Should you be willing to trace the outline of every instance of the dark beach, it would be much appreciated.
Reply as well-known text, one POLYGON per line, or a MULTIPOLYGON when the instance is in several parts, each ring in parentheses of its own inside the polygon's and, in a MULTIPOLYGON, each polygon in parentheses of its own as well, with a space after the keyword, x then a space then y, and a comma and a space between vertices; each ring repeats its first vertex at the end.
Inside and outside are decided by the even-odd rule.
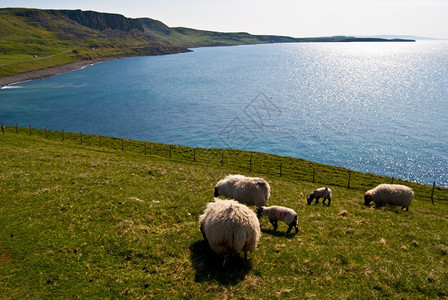
POLYGON ((112 57, 108 59, 85 60, 63 65, 49 68, 40 70, 17 74, 9 76, 0 77, 0 87, 6 86, 14 83, 32 80, 40 79, 71 71, 79 69, 83 67, 103 61, 113 59, 112 57))

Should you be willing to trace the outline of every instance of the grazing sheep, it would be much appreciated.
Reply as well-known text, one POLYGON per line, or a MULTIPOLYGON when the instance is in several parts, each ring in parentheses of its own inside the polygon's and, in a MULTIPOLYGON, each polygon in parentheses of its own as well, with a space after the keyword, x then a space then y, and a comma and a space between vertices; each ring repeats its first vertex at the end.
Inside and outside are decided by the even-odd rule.
POLYGON ((397 184, 381 184, 373 189, 369 190, 365 193, 364 200, 365 205, 369 205, 372 200, 376 205, 388 204, 396 206, 400 206, 407 211, 414 197, 414 191, 410 188, 406 186, 397 184))
POLYGON ((257 209, 257 217, 259 218, 262 216, 268 216, 270 223, 274 226, 274 231, 277 230, 278 224, 278 220, 285 222, 289 226, 286 233, 289 234, 292 228, 295 228, 296 233, 298 233, 298 228, 297 223, 298 217, 296 212, 292 209, 286 207, 280 206, 272 206, 268 207, 264 206, 257 209))
POLYGON ((328 200, 328 205, 329 207, 331 203, 332 191, 330 188, 325 187, 321 187, 313 191, 307 199, 307 202, 309 206, 315 198, 315 204, 318 204, 321 197, 323 197, 323 199, 322 203, 325 204, 325 200, 328 200))
POLYGON ((265 206, 270 197, 270 186, 268 182, 262 178, 251 177, 247 177, 242 175, 228 175, 217 183, 214 190, 214 196, 217 197, 221 195, 234 199, 244 204, 249 205, 254 205, 257 207, 265 206))
POLYGON ((205 240, 207 241, 213 251, 220 255, 224 255, 223 267, 225 266, 229 256, 232 252, 239 251, 244 251, 245 255, 245 259, 247 259, 247 251, 255 251, 261 235, 260 226, 258 219, 255 213, 245 205, 233 200, 222 200, 215 198, 213 202, 208 203, 204 212, 199 218, 201 231, 205 240))

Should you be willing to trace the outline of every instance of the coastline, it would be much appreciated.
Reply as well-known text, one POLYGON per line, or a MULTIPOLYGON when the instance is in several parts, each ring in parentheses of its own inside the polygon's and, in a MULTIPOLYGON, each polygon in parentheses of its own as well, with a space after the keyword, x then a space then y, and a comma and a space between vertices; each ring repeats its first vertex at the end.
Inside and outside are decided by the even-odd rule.
POLYGON ((32 80, 41 79, 59 74, 76 70, 80 69, 86 66, 104 61, 110 60, 117 59, 116 57, 111 57, 109 58, 104 58, 91 60, 87 60, 79 61, 59 66, 28 72, 13 75, 9 76, 0 77, 0 88, 12 84, 25 81, 32 80))

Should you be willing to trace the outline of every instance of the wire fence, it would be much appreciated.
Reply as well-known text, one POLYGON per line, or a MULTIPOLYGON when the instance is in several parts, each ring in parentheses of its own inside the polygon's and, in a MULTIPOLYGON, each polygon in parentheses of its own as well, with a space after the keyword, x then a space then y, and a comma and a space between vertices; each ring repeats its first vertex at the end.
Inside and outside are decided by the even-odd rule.
POLYGON ((431 186, 402 180, 397 178, 359 172, 340 167, 331 166, 292 157, 284 157, 265 153, 227 149, 207 148, 195 148, 183 146, 133 140, 121 138, 70 132, 49 130, 47 128, 41 129, 32 128, 32 126, 20 127, 16 124, 12 126, 5 126, 1 123, 2 135, 9 134, 23 134, 47 139, 71 142, 94 147, 104 147, 110 149, 125 151, 171 159, 175 161, 206 165, 219 168, 225 168, 232 172, 241 172, 262 175, 277 176, 289 181, 304 181, 322 185, 365 191, 381 183, 391 183, 404 184, 413 188, 417 199, 448 204, 448 188, 437 187, 436 182, 431 186))

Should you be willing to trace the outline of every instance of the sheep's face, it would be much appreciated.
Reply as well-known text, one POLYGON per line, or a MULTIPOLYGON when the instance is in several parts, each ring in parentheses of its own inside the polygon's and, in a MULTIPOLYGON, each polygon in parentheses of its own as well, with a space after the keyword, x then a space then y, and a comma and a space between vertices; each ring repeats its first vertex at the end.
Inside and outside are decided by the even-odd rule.
POLYGON ((219 192, 218 187, 215 187, 214 192, 214 197, 218 197, 219 196, 219 192))
POLYGON ((372 198, 370 194, 365 194, 364 199, 364 203, 367 207, 369 205, 372 200, 372 198))
POLYGON ((307 204, 310 205, 311 205, 311 203, 314 199, 314 195, 310 195, 307 199, 307 204))

